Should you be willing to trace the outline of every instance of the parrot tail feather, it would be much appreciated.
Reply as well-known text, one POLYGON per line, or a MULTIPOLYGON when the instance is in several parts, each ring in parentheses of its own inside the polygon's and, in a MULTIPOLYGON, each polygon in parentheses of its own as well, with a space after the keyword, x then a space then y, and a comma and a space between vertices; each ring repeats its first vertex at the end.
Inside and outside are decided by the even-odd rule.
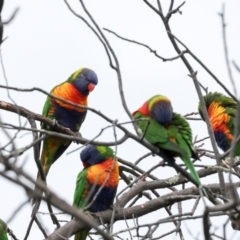
MULTIPOLYGON (((195 169, 193 165, 193 164, 189 158, 182 158, 182 159, 189 170, 192 176, 198 185, 198 186, 202 185, 198 174, 195 169)), ((203 195, 209 199, 209 197, 207 193, 207 190, 204 188, 202 188, 203 195)))
MULTIPOLYGON (((35 187, 34 191, 35 191, 37 195, 41 195, 42 197, 43 191, 38 188, 36 184, 35 187)), ((41 177, 38 171, 36 182, 41 182, 39 181, 43 182, 41 179, 41 177)), ((32 200, 32 205, 34 205, 37 201, 38 198, 37 197, 33 197, 32 200)), ((45 175, 46 177, 46 174, 45 175)))
POLYGON ((209 199, 209 197, 207 193, 207 191, 203 186, 202 191, 204 196, 209 199))
POLYGON ((90 230, 91 229, 85 229, 75 234, 75 236, 74 240, 85 240, 86 239, 88 234, 90 230))

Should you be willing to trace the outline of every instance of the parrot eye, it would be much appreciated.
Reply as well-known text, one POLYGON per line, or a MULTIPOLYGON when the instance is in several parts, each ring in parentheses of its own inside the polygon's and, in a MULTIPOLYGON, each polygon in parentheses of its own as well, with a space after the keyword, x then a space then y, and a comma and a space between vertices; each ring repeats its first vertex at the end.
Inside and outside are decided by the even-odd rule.
POLYGON ((88 82, 89 82, 89 80, 87 76, 83 74, 82 75, 84 80, 88 82))

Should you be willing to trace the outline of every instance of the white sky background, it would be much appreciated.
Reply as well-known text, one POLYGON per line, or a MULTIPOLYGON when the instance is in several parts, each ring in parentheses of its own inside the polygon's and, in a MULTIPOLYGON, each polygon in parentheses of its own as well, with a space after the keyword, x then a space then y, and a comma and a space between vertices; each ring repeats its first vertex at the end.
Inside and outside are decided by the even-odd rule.
MULTIPOLYGON (((89 97, 89 106, 120 122, 128 121, 128 117, 121 104, 116 73, 111 69, 103 46, 90 29, 70 12, 63 1, 32 1, 28 0, 20 1, 5 1, 2 16, 4 22, 17 6, 21 8, 15 19, 4 30, 4 37, 8 37, 1 47, 3 60, 9 85, 21 88, 27 88, 38 87, 50 91, 56 85, 64 81, 76 70, 81 67, 87 67, 93 69, 98 75, 99 83, 89 97)), ((187 70, 181 60, 177 60, 170 62, 163 62, 144 48, 121 40, 106 32, 105 33, 118 58, 122 73, 124 92, 129 109, 132 112, 141 106, 145 100, 156 94, 162 94, 168 96, 172 101, 174 111, 184 114, 197 111, 198 99, 194 86, 187 70)), ((175 14, 170 21, 173 34, 186 44, 225 85, 233 92, 227 72, 224 56, 221 21, 218 15, 222 8, 222 1, 214 1, 202 0, 200 1, 187 1, 181 10, 183 14, 175 14)), ((177 56, 169 40, 159 17, 142 1, 132 1, 90 0, 85 2, 88 9, 101 28, 106 27, 124 37, 147 44, 160 55, 167 58, 177 56)), ((79 158, 79 151, 67 155, 65 154, 79 146, 73 143, 57 162, 53 165, 47 178, 49 187, 71 204, 77 175, 82 168, 79 158)), ((239 1, 228 0, 226 4, 227 37, 230 60, 235 60, 240 66, 240 32, 239 27, 240 17, 239 13, 240 5, 239 1)), ((0 217, 5 220, 9 219, 12 213, 23 201, 27 200, 25 192, 6 180, 0 177, 1 200, 0 209, 0 217)), ((41 113, 46 96, 38 92, 26 93, 11 91, 10 95, 17 104, 37 113, 41 113)), ((8 225, 19 239, 23 239, 30 219, 31 209, 30 203, 22 209, 8 225)), ((84 137, 90 139, 99 133, 100 129, 110 124, 89 111, 87 117, 80 131, 84 137)), ((149 151, 130 140, 118 147, 116 155, 133 162, 149 151)), ((212 91, 225 92, 215 82, 191 57, 187 57, 194 69, 198 71, 198 78, 205 87, 212 91)), ((185 239, 203 239, 201 224, 200 220, 182 222, 185 239)), ((35 179, 37 171, 31 148, 18 159, 20 165, 27 159, 24 169, 35 179)), ((201 138, 207 136, 207 131, 204 123, 190 121, 194 136, 201 138)), ((140 223, 153 222, 168 215, 162 210, 139 219, 140 223)), ((15 141, 17 148, 23 147, 32 141, 32 135, 20 133, 15 141)), ((18 125, 18 119, 17 115, 0 110, 0 120, 18 125)), ((168 167, 159 168, 154 172, 161 180, 173 175, 174 171, 168 167)), ((151 157, 144 160, 140 165, 145 171, 156 164, 160 159, 151 157)), ((49 217, 40 215, 47 232, 51 233, 54 229, 49 217)), ((42 234, 35 224, 28 239, 43 239, 42 234)), ((173 224, 163 224, 158 230, 156 237, 174 228, 173 224)), ((73 0, 69 3, 76 11, 87 18, 77 0, 73 0)), ((108 130, 98 140, 114 141, 112 130, 108 130)), ((0 89, 0 100, 11 102, 6 93, 6 89, 0 89)), ((217 177, 211 176, 202 180, 203 184, 213 183, 217 181, 217 177)), ((190 200, 183 204, 184 213, 190 211, 193 204, 190 200)), ((220 227, 224 218, 213 218, 215 227, 220 227)), ((233 68, 234 77, 240 93, 239 75, 233 68)), ((115 231, 126 227, 124 223, 118 222, 114 228, 115 231)), ((227 229, 227 239, 231 237, 234 232, 230 226, 227 229)), ((201 163, 210 164, 216 164, 213 160, 205 159, 201 163)), ((166 239, 180 239, 176 234, 172 234, 166 239)), ((7 141, 5 137, 1 137, 0 144, 2 147, 7 141)), ((170 1, 164 0, 163 4, 165 12, 170 1)), ((1 71, 0 85, 6 84, 1 71)), ((59 219, 69 220, 70 216, 58 216, 59 219)), ((234 239, 240 239, 240 232, 235 232, 234 239)), ((202 209, 200 205, 196 214, 202 214, 202 209)), ((43 203, 40 211, 47 211, 43 203)), ((171 208, 177 213, 176 204, 171 208)), ((27 120, 21 117, 22 125, 27 120)), ((176 1, 176 7, 183 1, 176 1)), ((222 234, 221 227, 216 233, 222 234)), ((119 139, 123 133, 118 132, 119 139)), ((131 227, 133 222, 129 221, 131 227)))

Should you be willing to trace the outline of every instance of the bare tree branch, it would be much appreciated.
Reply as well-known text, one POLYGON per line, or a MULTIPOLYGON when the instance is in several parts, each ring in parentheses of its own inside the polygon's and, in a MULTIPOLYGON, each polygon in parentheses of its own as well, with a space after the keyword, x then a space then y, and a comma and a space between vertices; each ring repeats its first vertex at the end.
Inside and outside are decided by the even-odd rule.
POLYGON ((218 14, 220 15, 219 16, 221 17, 222 25, 223 42, 224 46, 225 56, 226 64, 228 71, 229 76, 233 89, 235 96, 237 96, 237 91, 234 79, 233 78, 231 69, 229 61, 228 50, 226 36, 226 31, 225 14, 225 5, 223 2, 222 8, 222 12, 218 14))
POLYGON ((187 50, 180 53, 181 54, 175 57, 169 58, 160 57, 162 56, 158 55, 156 50, 154 50, 147 45, 134 40, 129 40, 131 39, 124 38, 120 36, 116 33, 115 32, 110 30, 106 28, 102 28, 106 31, 113 34, 119 38, 125 41, 137 44, 138 45, 142 46, 146 48, 158 58, 160 58, 163 62, 168 61, 172 61, 177 59, 184 54, 187 53, 187 50))

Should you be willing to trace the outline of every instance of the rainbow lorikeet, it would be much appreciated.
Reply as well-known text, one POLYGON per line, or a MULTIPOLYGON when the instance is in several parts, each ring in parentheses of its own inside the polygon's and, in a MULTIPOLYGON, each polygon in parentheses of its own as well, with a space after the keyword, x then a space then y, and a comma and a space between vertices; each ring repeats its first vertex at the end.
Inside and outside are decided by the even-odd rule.
POLYGON ((8 233, 8 228, 5 222, 4 221, 0 219, 0 240, 8 240, 7 231, 8 233))
MULTIPOLYGON (((76 186, 74 196, 73 204, 79 208, 83 208, 91 212, 95 212, 104 211, 108 209, 113 203, 117 190, 119 179, 119 174, 118 163, 114 157, 114 153, 112 149, 106 146, 99 146, 89 145, 81 152, 80 157, 83 163, 84 169, 78 174, 76 182, 76 186)), ((90 229, 85 229, 75 234, 75 240, 85 240, 87 236, 90 229)))
MULTIPOLYGON (((50 93, 56 97, 60 97, 64 99, 80 105, 87 106, 87 99, 89 94, 94 88, 98 84, 98 80, 97 76, 95 72, 87 68, 81 68, 75 72, 64 82, 56 86, 52 89, 50 93)), ((60 124, 69 129, 75 132, 78 132, 85 118, 87 113, 87 109, 81 108, 76 107, 69 104, 53 98, 47 97, 46 101, 44 106, 42 115, 56 121, 60 124)), ((64 152, 68 148, 72 141, 63 139, 56 137, 51 136, 44 140, 43 145, 41 157, 41 164, 46 177, 51 166, 64 152)), ((41 129, 52 130, 49 126, 42 122, 41 129)), ((40 179, 40 175, 38 172, 37 179, 38 181, 40 179)), ((33 203, 36 201, 34 198, 33 203)))
MULTIPOLYGON (((202 185, 200 179, 192 163, 191 158, 199 159, 197 155, 194 151, 192 141, 192 132, 190 127, 188 123, 180 114, 174 113, 170 100, 166 97, 161 95, 155 95, 143 104, 138 110, 133 113, 133 117, 137 120, 137 124, 141 131, 144 135, 147 141, 161 149, 164 153, 172 157, 180 157, 188 169, 189 169, 192 176, 198 185, 202 185)), ((207 196, 205 189, 203 189, 204 193, 207 196)))
MULTIPOLYGON (((231 145, 231 141, 233 140, 234 136, 234 119, 237 113, 237 103, 233 99, 222 94, 217 92, 210 92, 204 96, 204 99, 206 106, 208 114, 212 127, 216 142, 219 148, 225 152, 229 149, 231 145)), ((236 147, 234 155, 236 156, 240 156, 240 143, 239 141, 236 147)), ((202 119, 204 120, 201 104, 199 103, 198 109, 202 119)), ((240 128, 239 131, 240 133, 240 128)))

